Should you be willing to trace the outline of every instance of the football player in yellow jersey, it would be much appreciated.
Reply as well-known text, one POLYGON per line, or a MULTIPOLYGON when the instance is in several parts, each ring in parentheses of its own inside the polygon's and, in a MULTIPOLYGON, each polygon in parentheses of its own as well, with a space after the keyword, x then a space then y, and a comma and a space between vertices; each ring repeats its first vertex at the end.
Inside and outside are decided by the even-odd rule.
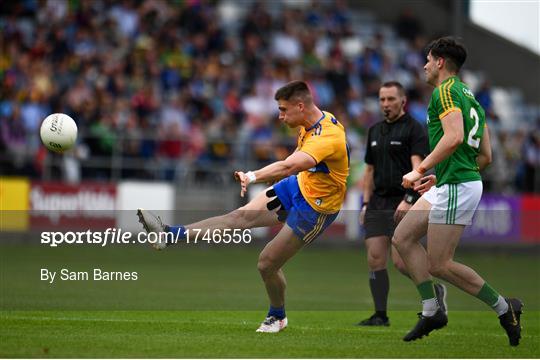
POLYGON ((196 230, 200 232, 228 229, 245 229, 284 224, 281 230, 265 247, 259 255, 258 268, 264 282, 270 302, 270 308, 266 318, 256 332, 278 333, 288 325, 285 310, 285 295, 286 281, 281 267, 305 245, 311 242, 335 220, 344 200, 349 167, 349 154, 346 142, 345 129, 332 114, 321 110, 315 105, 310 90, 304 81, 293 81, 278 89, 275 95, 279 111, 279 119, 292 128, 300 128, 297 150, 284 160, 275 162, 255 171, 235 171, 235 177, 240 182, 242 198, 250 184, 279 181, 259 194, 246 205, 225 215, 211 218, 189 225, 177 226, 169 226, 162 223, 160 218, 145 210, 138 209, 139 220, 147 232, 171 233, 175 235, 152 245, 160 250, 174 243, 176 238, 185 239, 190 236, 190 231, 196 230))

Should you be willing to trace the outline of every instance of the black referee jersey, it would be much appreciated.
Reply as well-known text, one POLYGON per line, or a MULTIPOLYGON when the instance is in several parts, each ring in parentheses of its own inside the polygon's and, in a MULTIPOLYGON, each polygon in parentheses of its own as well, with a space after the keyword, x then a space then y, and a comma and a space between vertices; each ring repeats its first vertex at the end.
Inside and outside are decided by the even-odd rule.
POLYGON ((395 196, 403 196, 406 190, 401 186, 402 180, 402 176, 412 170, 411 159, 412 155, 426 156, 428 152, 428 144, 426 131, 424 127, 406 112, 402 117, 391 123, 384 121, 375 124, 368 130, 367 148, 365 156, 365 162, 374 167, 374 193, 382 197, 395 196))

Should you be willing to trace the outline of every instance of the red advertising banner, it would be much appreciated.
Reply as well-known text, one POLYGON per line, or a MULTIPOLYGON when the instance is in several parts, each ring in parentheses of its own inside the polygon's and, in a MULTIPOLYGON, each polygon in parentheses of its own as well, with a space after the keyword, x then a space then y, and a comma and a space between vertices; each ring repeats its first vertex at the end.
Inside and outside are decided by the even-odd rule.
POLYGON ((54 182, 32 182, 29 199, 30 221, 30 228, 38 230, 80 230, 84 229, 99 230, 116 226, 115 214, 116 206, 116 184, 100 183, 82 183, 74 185, 54 182))
POLYGON ((522 220, 521 224, 522 230, 522 240, 527 243, 540 243, 540 228, 539 224, 540 214, 540 196, 534 195, 524 195, 522 198, 521 218, 522 220))

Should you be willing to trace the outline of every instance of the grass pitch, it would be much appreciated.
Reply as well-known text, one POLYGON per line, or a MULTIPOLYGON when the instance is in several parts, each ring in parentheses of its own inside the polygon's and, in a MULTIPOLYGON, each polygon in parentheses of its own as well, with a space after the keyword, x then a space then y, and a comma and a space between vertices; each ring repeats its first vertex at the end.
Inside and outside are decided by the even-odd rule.
POLYGON ((259 334, 254 331, 266 314, 267 304, 265 292, 256 270, 256 261, 260 245, 244 248, 181 247, 163 252, 154 252, 142 247, 105 249, 68 247, 49 249, 37 246, 1 245, 0 250, 0 357, 84 357, 297 358, 540 358, 540 273, 537 254, 514 254, 479 252, 458 254, 459 259, 473 267, 504 294, 520 297, 526 304, 522 318, 523 337, 519 348, 510 347, 494 313, 479 301, 449 286, 449 325, 416 342, 406 343, 400 339, 416 322, 416 312, 420 310, 418 295, 410 281, 390 268, 391 290, 389 304, 390 327, 372 328, 355 327, 355 323, 371 314, 372 307, 364 252, 360 248, 336 249, 314 247, 305 249, 286 266, 285 271, 288 280, 287 303, 289 327, 279 334, 259 334), (97 266, 108 270, 139 271, 139 281, 126 283, 66 282, 47 284, 39 281, 39 268, 59 269, 65 267, 76 270, 89 269, 97 266))
POLYGON ((116 311, 112 312, 94 311, 55 312, 3 312, 2 318, 0 354, 4 357, 164 357, 214 358, 218 357, 281 358, 297 357, 308 358, 413 358, 418 357, 441 358, 534 358, 539 356, 539 312, 529 312, 524 315, 524 333, 521 345, 516 348, 508 347, 508 341, 491 312, 469 312, 459 311, 451 314, 448 327, 433 333, 428 337, 412 343, 405 343, 400 339, 415 322, 414 313, 401 311, 391 313, 392 326, 385 328, 361 328, 353 326, 354 321, 370 314, 366 312, 338 311, 291 311, 289 316, 290 326, 283 332, 276 334, 259 334, 254 332, 261 319, 261 311, 116 311))

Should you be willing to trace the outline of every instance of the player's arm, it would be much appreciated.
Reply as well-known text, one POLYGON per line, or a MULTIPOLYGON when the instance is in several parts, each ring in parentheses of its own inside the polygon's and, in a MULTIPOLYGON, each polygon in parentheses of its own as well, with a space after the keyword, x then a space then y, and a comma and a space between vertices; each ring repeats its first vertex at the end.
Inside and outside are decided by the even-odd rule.
MULTIPOLYGON (((419 195, 415 188, 409 188, 411 189, 406 189, 406 193, 402 202, 398 205, 398 210, 408 210, 414 203, 418 199, 419 195)), ((419 155, 415 154, 410 156, 412 169, 417 169, 420 165, 424 157, 419 155)), ((420 185, 420 181, 417 181, 414 186, 420 185)))
POLYGON ((437 182, 436 175, 432 174, 420 178, 422 179, 419 180, 419 184, 414 187, 414 190, 418 192, 421 196, 422 195, 428 191, 434 186, 435 186, 437 182))
POLYGON ((411 164, 413 169, 417 168, 421 164, 422 160, 422 156, 418 155, 412 155, 411 158, 411 164))
POLYGON ((310 155, 302 151, 296 151, 284 160, 275 162, 258 170, 245 173, 240 171, 235 172, 235 176, 241 183, 241 196, 243 196, 247 189, 247 187, 250 183, 259 182, 270 182, 307 170, 317 165, 316 160, 310 155))
MULTIPOLYGON (((406 193, 403 199, 398 205, 394 214, 394 221, 397 225, 405 215, 406 213, 412 206, 419 196, 415 189, 410 188, 406 190, 406 193)), ((411 161, 412 169, 417 169, 422 161, 422 156, 414 154, 416 155, 411 155, 411 161)))
POLYGON ((463 141, 464 134, 463 119, 461 111, 452 111, 442 118, 441 122, 444 134, 431 153, 422 161, 418 167, 422 172, 430 169, 450 156, 459 146, 463 141))
POLYGON ((373 192, 374 186, 374 166, 370 164, 366 164, 366 167, 364 172, 363 181, 363 203, 366 204, 368 203, 373 192))
POLYGON ((415 182, 420 179, 425 172, 444 160, 450 156, 459 146, 463 141, 464 132, 463 123, 463 119, 461 111, 452 111, 442 118, 441 117, 441 122, 444 134, 431 153, 422 161, 418 167, 403 177, 403 186, 407 188, 412 187, 415 182))
POLYGON ((360 214, 359 221, 360 219, 360 224, 364 224, 365 218, 365 213, 367 208, 367 204, 369 203, 374 187, 374 165, 366 163, 366 166, 363 177, 363 192, 362 196, 363 202, 360 214))
MULTIPOLYGON (((417 169, 420 165, 423 159, 423 156, 417 155, 416 154, 411 156, 411 161, 412 169, 417 169)), ((413 190, 407 190, 407 193, 415 192, 417 190, 411 189, 413 190)), ((414 185, 419 185, 419 182, 418 182, 414 185)), ((410 203, 411 205, 413 204, 411 203, 410 203)))
POLYGON ((484 169, 492 162, 492 151, 490 141, 489 130, 487 126, 484 129, 484 133, 481 140, 480 145, 480 151, 476 161, 480 171, 484 169))
POLYGON ((296 151, 284 160, 275 162, 261 169, 254 171, 256 178, 256 182, 268 182, 284 178, 316 166, 316 160, 310 155, 302 151, 296 151))

